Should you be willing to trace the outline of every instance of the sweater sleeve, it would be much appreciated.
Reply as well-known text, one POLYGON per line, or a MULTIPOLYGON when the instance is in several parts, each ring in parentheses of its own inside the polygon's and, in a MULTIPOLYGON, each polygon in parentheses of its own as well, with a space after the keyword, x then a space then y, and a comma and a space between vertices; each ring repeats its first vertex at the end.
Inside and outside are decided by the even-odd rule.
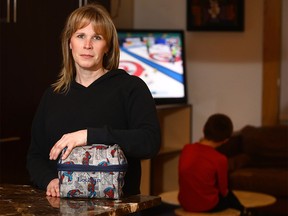
POLYGON ((133 81, 132 85, 128 89, 123 99, 125 102, 125 108, 128 119, 128 128, 119 130, 120 129, 112 128, 108 125, 103 128, 88 128, 88 144, 97 141, 107 143, 115 143, 119 144, 127 156, 135 158, 144 159, 152 158, 159 152, 160 146, 160 129, 154 100, 146 84, 137 77, 132 77, 133 81))
POLYGON ((31 143, 27 155, 27 161, 26 165, 30 175, 32 183, 41 189, 46 190, 47 186, 52 179, 57 178, 57 172, 55 172, 56 168, 56 161, 49 161, 49 152, 50 150, 49 145, 47 142, 44 130, 45 120, 44 116, 45 114, 45 101, 47 97, 47 92, 43 96, 37 110, 33 120, 31 134, 31 143))

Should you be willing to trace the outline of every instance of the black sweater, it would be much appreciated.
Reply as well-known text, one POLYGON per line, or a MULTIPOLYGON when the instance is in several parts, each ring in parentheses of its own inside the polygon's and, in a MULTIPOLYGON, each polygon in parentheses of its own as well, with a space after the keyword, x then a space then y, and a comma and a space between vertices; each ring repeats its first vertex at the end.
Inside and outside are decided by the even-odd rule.
POLYGON ((42 98, 32 124, 32 138, 30 147, 27 157, 27 166, 33 183, 40 188, 45 190, 47 186, 52 179, 57 178, 57 161, 53 161, 49 160, 49 153, 51 148, 64 134, 83 129, 88 129, 87 144, 112 144, 116 143, 121 146, 128 160, 129 167, 125 177, 125 184, 123 190, 125 195, 140 194, 141 165, 140 160, 154 157, 158 153, 160 146, 160 130, 154 101, 148 88, 144 82, 138 77, 129 75, 124 71, 119 69, 110 71, 98 79, 89 86, 85 87, 79 84, 74 81, 71 85, 69 92, 66 94, 55 93, 51 87, 47 89, 42 98))

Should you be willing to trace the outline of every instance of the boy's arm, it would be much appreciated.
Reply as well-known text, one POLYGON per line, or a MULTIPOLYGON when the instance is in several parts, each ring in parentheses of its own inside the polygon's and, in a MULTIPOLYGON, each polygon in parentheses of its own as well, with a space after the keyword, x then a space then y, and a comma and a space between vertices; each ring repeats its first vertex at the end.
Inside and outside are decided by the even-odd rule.
POLYGON ((228 191, 228 161, 226 157, 224 156, 219 160, 218 167, 218 176, 217 174, 218 180, 217 178, 218 185, 220 192, 223 197, 227 195, 228 191))

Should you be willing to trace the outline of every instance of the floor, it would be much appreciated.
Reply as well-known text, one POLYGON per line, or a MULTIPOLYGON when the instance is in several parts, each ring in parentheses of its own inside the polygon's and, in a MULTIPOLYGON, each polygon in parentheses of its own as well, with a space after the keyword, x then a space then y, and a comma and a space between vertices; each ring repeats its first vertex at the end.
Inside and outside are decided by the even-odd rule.
POLYGON ((176 206, 162 203, 161 205, 145 211, 141 212, 141 216, 175 216, 174 210, 177 208, 179 208, 179 206, 176 206))
MULTIPOLYGON (((141 212, 141 216, 176 216, 174 212, 175 209, 180 207, 168 204, 162 203, 161 205, 145 211, 141 212)), ((259 211, 256 211, 256 210, 249 214, 249 216, 251 215, 252 216, 288 216, 288 212, 283 214, 281 214, 269 213, 265 212, 265 209, 259 209, 259 211)))

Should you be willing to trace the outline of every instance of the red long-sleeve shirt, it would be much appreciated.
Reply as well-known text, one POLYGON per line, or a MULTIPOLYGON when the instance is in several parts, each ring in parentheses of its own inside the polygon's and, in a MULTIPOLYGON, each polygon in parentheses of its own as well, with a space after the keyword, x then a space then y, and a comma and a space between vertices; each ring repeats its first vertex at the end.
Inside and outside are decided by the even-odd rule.
POLYGON ((207 211, 211 209, 218 203, 219 199, 219 194, 225 197, 228 192, 228 181, 227 177, 228 165, 227 158, 223 155, 218 152, 213 148, 209 146, 203 145, 199 143, 189 144, 185 145, 181 153, 179 160, 179 191, 178 198, 181 205, 186 211, 200 212, 207 211))

